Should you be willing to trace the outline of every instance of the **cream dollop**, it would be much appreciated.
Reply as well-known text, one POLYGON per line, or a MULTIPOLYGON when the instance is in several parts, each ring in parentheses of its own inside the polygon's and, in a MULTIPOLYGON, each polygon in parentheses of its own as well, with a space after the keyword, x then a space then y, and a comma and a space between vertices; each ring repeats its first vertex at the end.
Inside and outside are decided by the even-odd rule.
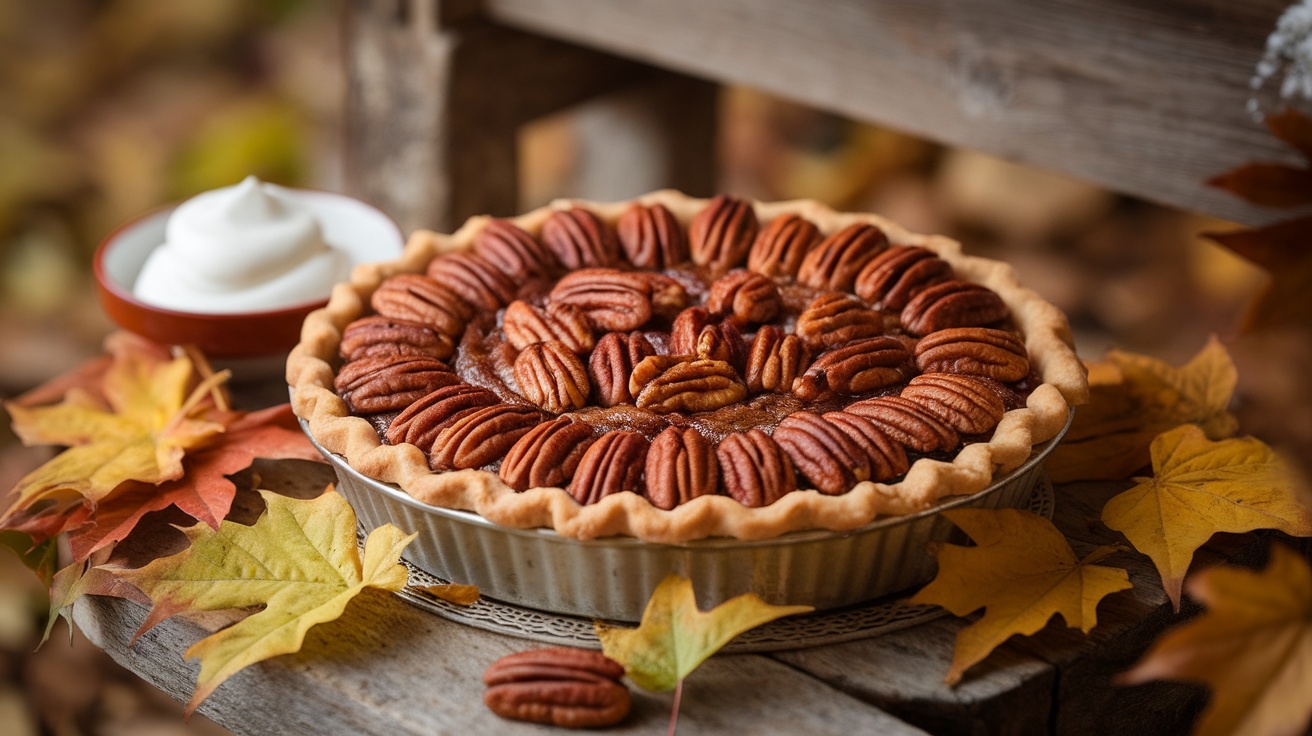
POLYGON ((319 223, 310 209, 292 191, 250 176, 239 184, 203 193, 181 204, 168 218, 164 243, 150 253, 133 287, 136 298, 156 306, 188 312, 227 313, 273 310, 328 297, 332 285, 347 278, 351 264, 348 254, 325 243, 319 223))

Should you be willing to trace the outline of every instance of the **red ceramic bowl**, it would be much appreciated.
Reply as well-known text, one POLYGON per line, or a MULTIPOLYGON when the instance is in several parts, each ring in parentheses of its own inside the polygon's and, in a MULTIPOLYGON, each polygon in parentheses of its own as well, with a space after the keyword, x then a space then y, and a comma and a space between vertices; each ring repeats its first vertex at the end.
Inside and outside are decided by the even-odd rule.
MULTIPOLYGON (((153 306, 137 299, 131 289, 150 252, 164 242, 166 224, 173 206, 146 215, 115 230, 101 242, 95 254, 93 268, 101 304, 113 323, 164 345, 195 345, 212 358, 244 358, 287 353, 299 340, 301 324, 307 314, 327 303, 327 290, 322 299, 268 311, 215 314, 186 312, 153 306)), ((294 190, 313 211, 321 224, 325 241, 350 253, 352 264, 392 260, 400 256, 404 241, 398 226, 381 211, 347 196, 328 192, 294 190)))

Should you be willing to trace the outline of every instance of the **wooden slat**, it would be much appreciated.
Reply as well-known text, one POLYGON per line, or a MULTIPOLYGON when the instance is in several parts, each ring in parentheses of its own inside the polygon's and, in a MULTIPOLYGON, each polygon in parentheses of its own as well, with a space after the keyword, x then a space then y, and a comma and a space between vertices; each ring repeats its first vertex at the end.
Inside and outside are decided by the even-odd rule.
POLYGON ((753 0, 485 0, 486 13, 501 22, 716 80, 746 85, 838 113, 1083 178, 1113 190, 1246 223, 1270 220, 1280 214, 1250 206, 1202 184, 1208 178, 1248 160, 1291 158, 1247 113, 1248 83, 1266 40, 1287 0, 1131 2, 1096 0, 1031 1, 1019 0, 815 0, 809 3, 753 0))

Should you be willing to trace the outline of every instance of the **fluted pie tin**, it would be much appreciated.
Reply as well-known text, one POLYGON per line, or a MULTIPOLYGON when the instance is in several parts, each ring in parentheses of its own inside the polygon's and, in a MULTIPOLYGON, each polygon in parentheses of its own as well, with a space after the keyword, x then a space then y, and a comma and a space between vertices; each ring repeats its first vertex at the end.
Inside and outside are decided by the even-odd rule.
POLYGON ((939 512, 960 507, 991 508, 1024 507, 1043 474, 1042 462, 1066 433, 1070 421, 1055 438, 1036 446, 1027 462, 977 493, 949 498, 926 511, 880 519, 850 532, 800 531, 765 540, 706 539, 677 544, 657 544, 623 536, 584 541, 564 537, 549 529, 516 529, 492 523, 474 513, 425 505, 394 486, 368 478, 349 466, 343 458, 314 443, 335 467, 341 493, 349 500, 366 532, 387 523, 418 535, 402 555, 419 568, 448 581, 479 586, 481 594, 506 603, 561 614, 621 621, 639 621, 651 592, 664 577, 673 572, 691 579, 699 606, 704 610, 737 595, 751 591, 773 604, 810 605, 821 611, 851 605, 910 588, 932 578, 936 563, 926 549, 929 542, 949 540, 955 527, 939 512))

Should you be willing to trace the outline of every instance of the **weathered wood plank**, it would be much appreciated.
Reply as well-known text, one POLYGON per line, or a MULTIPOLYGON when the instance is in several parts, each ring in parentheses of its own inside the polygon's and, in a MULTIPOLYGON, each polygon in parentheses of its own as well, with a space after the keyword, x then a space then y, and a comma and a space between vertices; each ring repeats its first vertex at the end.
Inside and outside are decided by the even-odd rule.
POLYGON ((1250 77, 1286 0, 1256 0, 1240 3, 1206 0, 1142 3, 1066 0, 1059 2, 936 0, 818 0, 801 4, 755 0, 628 0, 485 0, 486 13, 500 22, 712 79, 750 86, 830 111, 1080 177, 1119 192, 1252 224, 1279 216, 1204 186, 1205 179, 1248 160, 1291 158, 1245 111, 1250 77))

